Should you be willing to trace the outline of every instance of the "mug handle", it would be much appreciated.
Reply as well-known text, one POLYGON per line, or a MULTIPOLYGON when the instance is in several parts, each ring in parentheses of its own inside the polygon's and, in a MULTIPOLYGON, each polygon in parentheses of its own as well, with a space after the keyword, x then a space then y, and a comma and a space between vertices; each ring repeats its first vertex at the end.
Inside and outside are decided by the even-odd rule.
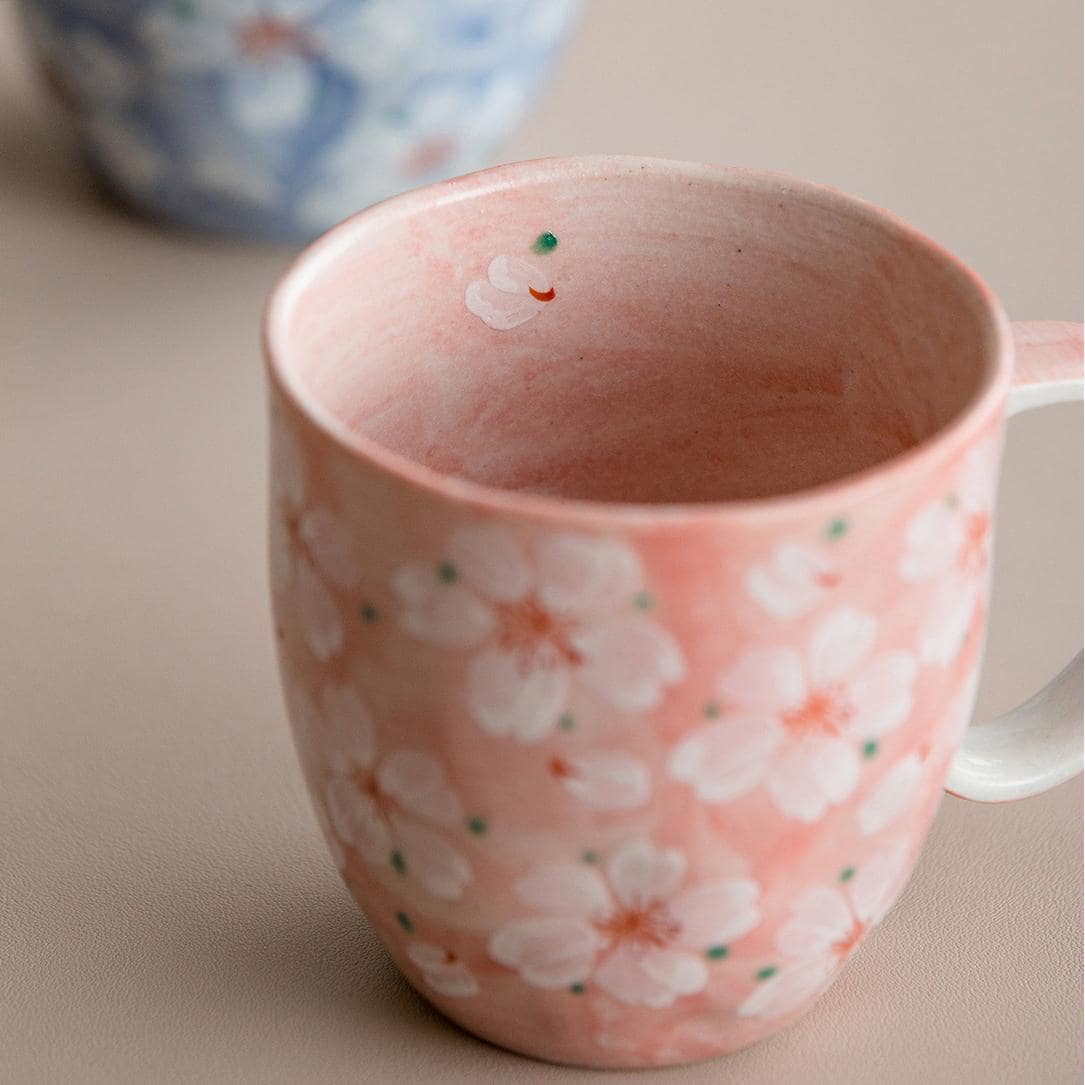
MULTIPOLYGON (((945 789, 954 795, 981 802, 1002 802, 1031 796, 1052 788, 1083 771, 1083 656, 1081 652, 1053 679, 1029 700, 985 725, 968 729, 949 773, 945 789)), ((1082 363, 1083 325, 1065 322, 1022 322, 1013 324, 1016 360, 1013 381, 1007 404, 1007 416, 1050 404, 1083 398, 1082 363)))

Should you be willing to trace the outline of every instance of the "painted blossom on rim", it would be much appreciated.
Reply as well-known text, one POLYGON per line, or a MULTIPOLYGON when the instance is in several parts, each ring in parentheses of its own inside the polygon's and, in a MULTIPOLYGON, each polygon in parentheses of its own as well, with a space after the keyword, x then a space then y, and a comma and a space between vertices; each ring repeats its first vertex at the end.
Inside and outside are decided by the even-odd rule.
POLYGON ((815 609, 839 583, 840 576, 833 564, 823 555, 812 549, 793 543, 783 543, 777 546, 766 563, 753 566, 747 573, 744 582, 747 593, 768 613, 778 618, 787 619, 801 616, 815 609))
POLYGON ((411 564, 397 571, 392 583, 402 602, 401 626, 410 635, 435 645, 472 651, 467 677, 466 699, 471 716, 486 733, 536 743, 551 733, 566 708, 574 684, 592 693, 613 709, 638 713, 658 706, 666 688, 685 676, 684 660, 675 639, 637 604, 643 593, 643 571, 633 550, 617 541, 567 534, 541 535, 524 544, 506 528, 488 524, 460 528, 453 533, 442 557, 431 564, 411 564))
POLYGON ((493 959, 517 971, 526 984, 545 989, 581 988, 590 981, 620 1003, 657 1008, 671 1006, 677 998, 700 992, 708 982, 710 961, 726 952, 726 946, 754 929, 760 921, 758 884, 747 878, 712 879, 684 887, 687 863, 683 854, 674 848, 656 848, 649 840, 637 839, 620 847, 605 866, 605 875, 590 865, 562 862, 541 862, 512 886, 515 897, 534 914, 505 924, 492 935, 488 948, 493 959))
POLYGON ((924 662, 949 665, 957 656, 965 640, 977 606, 981 604, 989 573, 998 447, 998 439, 992 435, 966 454, 947 497, 923 507, 909 522, 905 535, 905 547, 897 566, 900 577, 910 584, 931 583, 935 589, 919 635, 919 656, 924 662))
POLYGON ((511 330, 536 316, 555 296, 555 290, 544 272, 520 258, 498 255, 488 266, 487 279, 473 280, 465 290, 465 303, 469 311, 495 330, 511 330))
POLYGON ((307 759, 320 766, 324 775, 323 796, 329 826, 338 848, 337 862, 341 869, 348 866, 350 851, 372 866, 391 870, 439 899, 458 900, 473 874, 468 861, 443 835, 464 822, 464 811, 439 762, 426 752, 408 747, 378 758, 376 730, 369 709, 352 686, 327 684, 321 689, 317 703, 303 704, 295 692, 297 722, 307 759))
POLYGON ((788 817, 805 822, 816 822, 833 806, 846 801, 858 783, 861 746, 900 726, 910 715, 916 663, 905 651, 875 652, 879 624, 873 616, 843 606, 829 613, 814 629, 804 654, 791 646, 749 651, 718 678, 722 717, 689 733, 672 751, 668 765, 670 776, 692 786, 702 802, 724 804, 764 785, 779 811, 788 817))
POLYGON ((314 656, 323 663, 339 654, 344 647, 344 634, 338 607, 331 589, 350 590, 358 583, 359 572, 351 551, 350 540, 335 515, 327 507, 309 505, 306 462, 291 438, 280 425, 276 430, 272 472, 273 486, 271 522, 271 570, 273 586, 295 610, 303 639, 314 656))
POLYGON ((411 961, 420 971, 427 986, 445 996, 458 998, 469 997, 478 994, 481 988, 473 973, 454 951, 423 941, 412 941, 407 945, 406 954, 411 961))
POLYGON ((869 931, 884 916, 900 893, 909 871, 908 846, 899 840, 874 856, 856 870, 845 869, 836 885, 822 884, 801 891, 792 902, 788 916, 777 930, 774 944, 781 960, 758 975, 759 984, 738 1008, 741 1016, 772 1018, 787 1015, 819 994, 869 931))

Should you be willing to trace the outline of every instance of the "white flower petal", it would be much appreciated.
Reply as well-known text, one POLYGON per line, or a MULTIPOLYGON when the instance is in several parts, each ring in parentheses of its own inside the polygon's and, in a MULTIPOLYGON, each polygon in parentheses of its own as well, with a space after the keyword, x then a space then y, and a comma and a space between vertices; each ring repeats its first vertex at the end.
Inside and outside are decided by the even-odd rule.
POLYGON ((685 663, 677 643, 665 629, 644 615, 633 614, 628 617, 590 626, 576 632, 570 639, 584 659, 579 675, 584 684, 614 708, 630 712, 642 711, 656 707, 662 700, 666 686, 676 683, 685 675, 685 663))
POLYGON ((814 886, 800 893, 791 904, 789 918, 779 928, 776 938, 778 951, 789 957, 811 957, 831 951, 834 946, 847 938, 853 930, 854 920, 851 909, 842 892, 829 886, 814 886))
POLYGON ((319 740, 327 765, 334 773, 347 774, 354 766, 369 770, 374 762, 376 741, 375 727, 370 711, 352 685, 328 685, 322 689, 320 695, 320 713, 319 740))
POLYGON ((860 767, 858 754, 849 742, 826 736, 809 736, 789 746, 770 771, 767 786, 777 808, 786 815, 802 822, 811 823, 820 819, 831 805, 837 805, 850 796, 857 783, 860 767))
POLYGON ((543 307, 544 303, 538 301, 529 294, 516 294, 503 292, 486 281, 476 280, 468 284, 465 293, 465 305, 469 311, 495 330, 510 330, 533 318, 543 307))
POLYGON ((303 638, 313 655, 321 662, 325 662, 343 650, 344 636, 338 608, 328 589, 307 560, 299 560, 296 565, 295 589, 297 604, 297 615, 303 638))
POLYGON ((490 939, 488 951, 494 960, 516 970, 528 985, 547 989, 556 989, 583 982, 589 978, 601 940, 594 928, 582 920, 556 916, 540 916, 508 923, 498 929, 490 939))
POLYGON ((441 580, 436 569, 420 565, 410 565, 397 570, 391 584, 405 606, 400 621, 404 630, 421 640, 444 646, 470 647, 479 644, 494 627, 494 617, 491 610, 462 585, 441 580))
POLYGON ((817 605, 837 579, 831 563, 823 556, 798 544, 784 543, 777 547, 769 564, 756 566, 750 569, 745 578, 746 592, 766 611, 776 617, 788 619, 807 613, 817 605))
POLYGON ((595 983, 614 998, 627 1005, 641 1005, 653 1008, 662 1008, 672 1005, 677 996, 692 994, 703 989, 707 981, 707 968, 704 961, 681 951, 662 949, 644 949, 627 944, 622 944, 607 956, 595 973, 595 983))
POLYGON ((797 708, 803 703, 806 693, 802 662, 797 652, 790 648, 757 649, 747 653, 719 677, 717 688, 725 708, 736 708, 742 711, 773 714, 797 708))
POLYGON ((544 272, 520 258, 498 255, 491 262, 488 268, 488 281, 499 290, 506 292, 526 294, 530 288, 540 293, 547 293, 550 288, 550 283, 544 272))
POLYGON ((395 840, 405 860, 407 874, 415 879, 429 893, 443 900, 459 900, 471 879, 471 867, 465 857, 434 832, 397 814, 393 814, 390 819, 395 840))
POLYGON ((657 849, 649 840, 639 839, 627 843, 612 856, 607 867, 608 879, 617 899, 627 907, 642 907, 655 902, 665 900, 673 894, 683 878, 687 864, 682 853, 672 848, 657 849))
POLYGON ((959 511, 943 500, 925 507, 910 521, 905 534, 905 552, 898 563, 898 572, 902 579, 913 583, 928 580, 948 570, 953 564, 963 542, 963 522, 959 511))
POLYGON ((725 720, 702 727, 685 737, 672 751, 668 764, 668 772, 674 778, 692 785, 698 798, 705 803, 725 803, 747 793, 760 783, 768 772, 772 757, 785 737, 782 727, 772 718, 738 718, 725 720))
POLYGON ((317 508, 305 513, 302 517, 299 527, 299 535, 307 547, 317 568, 324 577, 340 589, 349 590, 357 583, 359 575, 352 551, 351 540, 337 517, 327 509, 317 508))
POLYGON ((433 757, 421 750, 399 750, 388 758, 378 769, 378 782, 382 791, 393 798, 405 809, 419 816, 446 825, 456 824, 463 818, 463 809, 457 796, 447 784, 443 768, 433 757))
POLYGON ((849 691, 849 697, 853 713, 847 727, 852 736, 862 740, 879 737, 896 728, 908 718, 912 707, 912 690, 917 670, 916 660, 906 652, 894 651, 877 657, 852 680, 849 691))
POLYGON ((825 988, 831 980, 838 963, 835 955, 823 955, 786 964, 775 975, 761 983, 739 1007, 739 1016, 746 1017, 778 1018, 789 1014, 813 998, 825 988))
POLYGON ((480 989, 478 982, 467 966, 453 956, 450 961, 448 954, 441 948, 428 943, 412 942, 407 947, 406 952, 409 959, 421 969, 425 983, 441 994, 451 997, 469 997, 478 993, 480 989))
POLYGON ((509 736, 525 743, 538 742, 550 734, 567 703, 569 674, 567 666, 543 646, 528 658, 493 647, 482 649, 470 662, 467 679, 467 699, 472 716, 483 730, 494 736, 509 736))
POLYGON ((861 833, 868 836, 880 831, 895 821, 916 798, 919 785, 923 775, 923 764, 917 754, 909 754, 896 763, 877 784, 867 799, 858 809, 857 818, 861 833))
POLYGON ((962 464, 956 487, 956 494, 963 508, 970 513, 986 513, 993 508, 1000 450, 998 436, 989 436, 968 452, 962 464))
POLYGON ((901 892, 910 873, 909 846, 905 841, 899 840, 888 846, 879 854, 861 865, 847 885, 847 890, 857 918, 868 926, 872 926, 882 919, 901 892))
POLYGON ((829 614, 814 630, 809 648, 809 675, 811 684, 820 690, 850 677, 871 652, 877 635, 877 622, 874 617, 847 607, 841 607, 829 614))
POLYGON ((628 614, 637 594, 643 586, 643 571, 635 552, 629 547, 617 541, 569 534, 553 534, 540 537, 533 546, 538 570, 538 590, 541 603, 549 612, 567 615, 603 615, 611 613, 628 614))
POLYGON ((485 597, 502 602, 512 602, 523 598, 532 587, 532 572, 521 547, 513 534, 505 528, 493 524, 462 527, 454 532, 448 544, 447 555, 458 576, 470 587, 485 597))
POLYGON ((651 772, 642 760, 622 751, 588 751, 563 759, 569 770, 560 780, 567 791, 590 808, 600 810, 630 810, 644 805, 651 796, 651 772))
POLYGON ((387 862, 392 851, 391 838, 386 824, 372 799, 361 792, 349 777, 337 776, 327 783, 326 800, 330 819, 336 833, 343 842, 357 850, 367 862, 374 864, 387 862))
POLYGON ((951 574, 938 584, 920 632, 919 653, 923 662, 948 666, 957 658, 966 640, 976 608, 980 600, 979 585, 974 581, 951 574))
POLYGON ((598 871, 583 864, 567 862, 543 862, 535 865, 529 873, 516 881, 512 888, 517 899, 527 906, 544 911, 589 918, 606 916, 612 908, 611 895, 598 871))
POLYGON ((761 920, 758 907, 759 889, 757 883, 749 879, 721 879, 700 884, 680 894, 668 904, 668 913, 681 926, 675 943, 689 950, 702 952, 710 947, 729 943, 754 929, 761 920))
POLYGON ((278 135, 300 127, 312 113, 316 100, 317 88, 313 72, 307 59, 282 50, 263 61, 234 63, 229 68, 225 84, 223 101, 226 112, 244 132, 261 135, 278 135))

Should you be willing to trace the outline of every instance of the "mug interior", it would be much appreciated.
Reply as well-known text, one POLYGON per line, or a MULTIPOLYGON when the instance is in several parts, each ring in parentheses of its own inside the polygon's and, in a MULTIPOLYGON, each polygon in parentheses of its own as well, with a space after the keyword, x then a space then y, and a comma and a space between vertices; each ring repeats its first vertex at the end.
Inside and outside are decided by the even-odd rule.
POLYGON ((604 502, 685 504, 774 497, 833 482, 890 460, 931 438, 961 415, 993 376, 998 341, 997 308, 974 277, 945 253, 884 212, 830 190, 782 177, 648 160, 602 158, 504 167, 393 200, 349 221, 316 245, 274 301, 268 329, 275 363, 298 400, 358 440, 438 473, 505 490, 604 502))

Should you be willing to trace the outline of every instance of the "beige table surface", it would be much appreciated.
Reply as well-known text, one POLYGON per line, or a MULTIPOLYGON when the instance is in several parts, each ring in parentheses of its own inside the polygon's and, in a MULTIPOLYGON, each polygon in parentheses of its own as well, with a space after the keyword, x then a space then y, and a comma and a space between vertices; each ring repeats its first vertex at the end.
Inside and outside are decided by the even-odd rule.
MULTIPOLYGON (((0 1082, 583 1082, 601 1075, 529 1062, 467 1037, 430 1011, 395 972, 327 860, 301 789, 276 685, 263 582, 264 402, 256 332, 261 302, 288 254, 166 233, 102 205, 88 193, 55 115, 40 102, 15 45, 9 0, 0 0, 0 1026, 0 1082)), ((892 207, 972 263, 1017 317, 1080 319, 1081 127, 1078 0, 667 0, 596 0, 547 92, 506 157, 602 150, 728 161, 808 175, 892 207)), ((1081 1081, 1081 792, 1077 780, 1039 799, 991 809, 947 798, 906 896, 829 995, 790 1032, 724 1061, 635 1075, 637 1083, 1065 1083, 1081 1081)), ((1081 428, 1078 410, 1062 406, 1010 426, 992 630, 980 708, 989 713, 1018 701, 1078 648, 1081 622, 1081 428)))

